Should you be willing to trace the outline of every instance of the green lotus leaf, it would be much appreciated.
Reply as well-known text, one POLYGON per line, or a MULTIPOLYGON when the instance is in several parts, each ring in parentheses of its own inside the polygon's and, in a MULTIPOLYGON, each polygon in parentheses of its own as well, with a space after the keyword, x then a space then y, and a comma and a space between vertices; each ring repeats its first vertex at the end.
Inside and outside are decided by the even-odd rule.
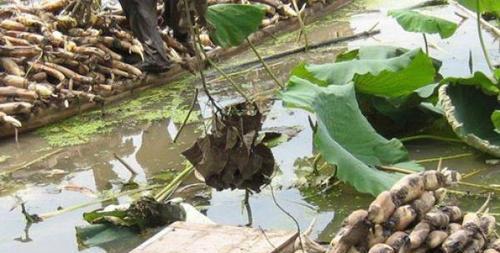
POLYGON ((431 34, 439 34, 441 38, 448 38, 452 36, 455 32, 458 26, 456 23, 447 20, 432 16, 422 14, 416 11, 412 10, 393 10, 389 12, 389 15, 395 18, 399 24, 405 31, 412 32, 431 34))
POLYGON ((374 60, 382 60, 397 57, 409 51, 409 50, 404 48, 391 46, 366 46, 358 49, 351 50, 338 55, 335 61, 338 62, 353 60, 358 60, 362 59, 367 60, 369 59, 374 60))
POLYGON ((469 145, 479 150, 500 158, 500 134, 497 133, 494 123, 498 124, 498 115, 496 111, 500 109, 497 100, 497 96, 485 94, 479 86, 469 85, 454 85, 448 84, 441 87, 439 91, 439 101, 442 106, 446 118, 456 135, 469 145))
POLYGON ((315 65, 316 64, 305 65, 295 70, 292 74, 320 85, 342 85, 353 81, 357 91, 366 94, 385 97, 398 97, 408 95, 412 93, 417 89, 433 83, 437 72, 434 61, 419 49, 403 52, 402 49, 383 47, 371 47, 367 49, 359 49, 354 53, 344 54, 342 59, 352 59, 334 63, 315 65))
POLYGON ((206 21, 211 25, 210 34, 211 38, 215 44, 225 48, 239 45, 251 34, 258 30, 265 13, 264 9, 260 5, 228 4, 217 4, 209 6, 206 15, 206 21))
POLYGON ((489 95, 499 95, 500 91, 498 83, 490 78, 482 72, 474 72, 473 76, 467 77, 448 77, 442 80, 441 83, 442 84, 462 85, 473 86, 480 88, 483 92, 489 95))
MULTIPOLYGON (((337 177, 341 180, 354 186, 358 191, 375 195, 389 188, 400 178, 399 174, 389 173, 377 170, 375 166, 396 164, 408 161, 408 152, 398 139, 387 140, 376 132, 361 112, 357 102, 353 83, 342 85, 333 85, 322 87, 312 83, 308 80, 293 76, 290 80, 286 91, 280 94, 286 106, 305 109, 316 114, 317 126, 314 136, 314 145, 328 163, 337 166, 337 177)), ((405 163, 405 167, 418 168, 405 163)))
POLYGON ((477 11, 477 1, 479 1, 480 7, 480 12, 482 13, 487 12, 494 13, 498 16, 500 16, 500 1, 496 0, 458 0, 458 2, 466 7, 471 10, 476 11, 477 11))

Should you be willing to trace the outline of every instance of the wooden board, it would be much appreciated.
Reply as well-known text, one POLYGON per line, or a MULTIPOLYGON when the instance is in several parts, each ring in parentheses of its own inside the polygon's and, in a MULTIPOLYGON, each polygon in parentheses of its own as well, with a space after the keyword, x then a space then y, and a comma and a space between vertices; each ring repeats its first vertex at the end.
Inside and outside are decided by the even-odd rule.
MULTIPOLYGON (((90 101, 80 101, 77 103, 70 103, 69 108, 59 107, 55 107, 43 108, 35 114, 26 119, 21 119, 23 127, 17 130, 20 133, 27 132, 46 125, 57 122, 80 113, 98 108, 104 105, 125 99, 143 90, 160 85, 164 85, 179 78, 187 72, 178 65, 177 65, 165 73, 159 74, 148 74, 139 80, 135 80, 124 83, 120 89, 115 91, 112 95, 105 97, 102 104, 97 104, 90 101)), ((251 35, 249 39, 255 44, 259 44, 270 38, 269 34, 277 34, 296 30, 301 26, 296 18, 289 18, 291 19, 281 21, 274 25, 269 26, 251 35)), ((305 10, 306 19, 306 23, 311 23, 352 2, 352 0, 327 0, 326 6, 320 2, 315 3, 305 10)), ((226 49, 220 48, 208 53, 208 57, 215 61, 227 59, 247 49, 249 44, 245 43, 237 47, 226 49)), ((0 124, 0 138, 12 136, 15 134, 15 130, 11 125, 5 124, 0 124)))
POLYGON ((275 230, 267 231, 259 229, 244 227, 227 226, 214 224, 200 224, 181 222, 176 222, 171 225, 135 249, 131 253, 231 253, 281 253, 289 246, 295 242, 298 234, 293 231, 281 231, 275 230))

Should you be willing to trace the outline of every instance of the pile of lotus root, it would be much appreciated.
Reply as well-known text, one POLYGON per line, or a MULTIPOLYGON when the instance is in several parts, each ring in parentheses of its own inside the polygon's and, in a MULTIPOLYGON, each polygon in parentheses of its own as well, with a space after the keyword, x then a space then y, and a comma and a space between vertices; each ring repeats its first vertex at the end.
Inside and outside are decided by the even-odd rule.
POLYGON ((496 253, 500 252, 500 239, 495 238, 495 217, 486 213, 484 205, 478 212, 464 213, 456 206, 444 206, 440 204, 447 187, 458 181, 460 176, 455 172, 445 170, 441 172, 433 170, 405 176, 388 191, 383 192, 372 202, 367 210, 359 210, 355 211, 343 221, 343 226, 332 241, 330 253, 360 252, 379 253, 406 252, 443 252, 447 253, 462 252, 472 253, 479 252, 496 253))
MULTIPOLYGON (((39 112, 51 107, 64 108, 84 102, 100 102, 106 97, 125 91, 130 90, 145 78, 145 74, 126 60, 133 58, 141 60, 143 56, 143 46, 131 33, 126 19, 121 9, 105 8, 91 18, 86 18, 85 27, 74 15, 70 15, 72 10, 77 9, 77 0, 52 0, 32 6, 27 6, 19 3, 0 5, 0 125, 9 124, 15 127, 21 127, 21 122, 36 116, 39 112)), ((267 15, 261 26, 269 26, 281 20, 297 15, 290 5, 277 0, 260 0, 253 2, 266 5, 267 15)), ((172 61, 182 65, 192 56, 187 48, 172 37, 170 29, 159 25, 167 52, 172 61)), ((201 40, 207 52, 215 48, 206 31, 202 28, 201 40)), ((209 1, 209 4, 214 4, 218 1, 209 1)), ((246 1, 249 5, 254 3, 246 1)))

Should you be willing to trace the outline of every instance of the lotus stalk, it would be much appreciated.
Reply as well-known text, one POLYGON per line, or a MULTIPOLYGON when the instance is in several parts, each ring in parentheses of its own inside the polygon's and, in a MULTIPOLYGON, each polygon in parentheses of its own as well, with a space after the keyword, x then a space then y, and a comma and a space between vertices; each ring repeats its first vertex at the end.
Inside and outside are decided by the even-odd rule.
POLYGON ((104 202, 116 199, 123 196, 131 195, 151 190, 155 189, 160 187, 160 185, 151 185, 146 187, 118 193, 111 196, 87 202, 82 203, 51 212, 45 213, 38 215, 42 220, 46 220, 62 214, 77 210, 86 207, 95 205, 100 204, 104 202))
POLYGON ((491 71, 494 71, 495 69, 491 61, 489 56, 485 45, 483 36, 481 28, 481 17, 480 6, 480 2, 481 1, 477 0, 476 3, 477 10, 476 11, 477 25, 478 35, 480 43, 486 62, 488 66, 491 71))
POLYGON ((425 49, 426 55, 429 55, 429 50, 427 37, 425 33, 421 34, 423 35, 424 45, 425 43, 425 49))
POLYGON ((263 66, 266 71, 276 84, 282 89, 286 88, 284 86, 275 75, 272 71, 268 65, 264 60, 251 41, 247 38, 247 42, 252 50, 259 60, 263 66))
POLYGON ((304 42, 305 50, 307 51, 309 48, 309 44, 307 35, 306 30, 305 24, 302 17, 301 11, 298 6, 296 0, 292 0, 292 3, 296 12, 297 12, 297 16, 301 29, 298 39, 300 40, 300 38, 301 34, 304 38, 304 42))
POLYGON ((194 167, 191 165, 189 165, 167 185, 155 195, 155 200, 159 202, 161 202, 168 198, 177 188, 184 180, 188 176, 194 171, 194 167))
POLYGON ((252 212, 249 200, 250 196, 251 193, 249 189, 246 189, 245 192, 245 197, 243 201, 243 203, 245 207, 247 213, 248 223, 244 226, 251 227, 253 223, 253 219, 252 212))

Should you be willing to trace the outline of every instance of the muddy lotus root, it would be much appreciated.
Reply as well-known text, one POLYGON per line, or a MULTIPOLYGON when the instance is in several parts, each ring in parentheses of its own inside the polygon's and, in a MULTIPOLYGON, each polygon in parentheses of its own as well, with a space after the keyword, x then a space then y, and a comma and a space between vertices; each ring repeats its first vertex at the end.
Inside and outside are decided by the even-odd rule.
POLYGON ((427 171, 405 176, 388 191, 380 193, 369 206, 367 211, 357 210, 344 220, 343 226, 332 241, 329 253, 346 252, 368 252, 372 253, 387 252, 443 252, 447 253, 462 252, 481 252, 496 253, 500 248, 500 241, 495 236, 496 217, 487 214, 471 213, 464 214, 458 206, 438 206, 443 197, 446 187, 453 185, 460 180, 460 175, 453 171, 445 170, 440 172, 436 171, 427 171))

